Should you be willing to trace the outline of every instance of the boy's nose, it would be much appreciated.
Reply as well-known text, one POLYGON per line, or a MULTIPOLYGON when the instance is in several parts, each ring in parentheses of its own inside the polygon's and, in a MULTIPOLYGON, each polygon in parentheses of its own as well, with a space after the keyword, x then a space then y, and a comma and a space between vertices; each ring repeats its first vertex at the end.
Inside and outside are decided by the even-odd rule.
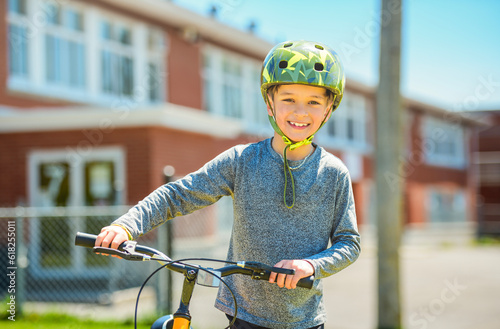
POLYGON ((305 105, 303 104, 297 103, 294 109, 294 113, 297 115, 307 115, 308 113, 308 111, 305 105))

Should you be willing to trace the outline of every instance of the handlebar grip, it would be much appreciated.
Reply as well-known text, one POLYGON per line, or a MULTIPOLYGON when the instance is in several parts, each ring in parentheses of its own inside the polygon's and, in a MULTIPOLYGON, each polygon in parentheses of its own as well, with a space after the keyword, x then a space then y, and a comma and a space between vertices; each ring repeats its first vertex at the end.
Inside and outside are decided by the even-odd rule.
POLYGON ((297 284, 297 286, 308 289, 310 289, 313 287, 314 281, 314 275, 308 277, 300 279, 297 284))
MULTIPOLYGON (((78 232, 75 237, 75 245, 90 248, 94 248, 97 235, 90 234, 86 233, 78 232)), ((158 251, 149 247, 136 244, 134 247, 135 251, 151 256, 156 255, 163 255, 158 251)), ((120 251, 124 251, 130 241, 125 241, 116 248, 120 251)), ((166 260, 170 260, 167 256, 166 260)))
MULTIPOLYGON (((311 276, 300 279, 297 283, 297 286, 300 287, 308 289, 311 289, 313 286, 315 278, 314 275, 311 275, 311 276)), ((261 276, 258 277, 258 279, 268 281, 271 273, 269 271, 265 271, 265 274, 261 276)))
POLYGON ((92 234, 78 232, 75 237, 75 245, 89 248, 93 248, 95 245, 95 243, 97 236, 92 234))
MULTIPOLYGON (((77 233, 75 237, 75 245, 90 248, 94 248, 96 239, 97 239, 97 235, 90 234, 86 233, 78 232, 77 233)), ((118 251, 119 250, 123 251, 127 241, 125 241, 118 247, 118 251)), ((138 246, 137 250, 138 249, 145 249, 141 246, 138 246)))

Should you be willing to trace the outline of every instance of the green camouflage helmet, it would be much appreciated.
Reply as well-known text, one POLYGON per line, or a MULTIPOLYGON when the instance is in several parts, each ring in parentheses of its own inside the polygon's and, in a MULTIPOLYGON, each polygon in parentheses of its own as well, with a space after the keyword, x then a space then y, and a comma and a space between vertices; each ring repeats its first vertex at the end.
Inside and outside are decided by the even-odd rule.
POLYGON ((270 86, 280 84, 303 84, 323 87, 328 89, 336 96, 331 111, 333 112, 339 105, 343 96, 345 79, 344 72, 340 59, 336 52, 329 47, 321 43, 306 41, 288 41, 276 45, 268 54, 264 61, 261 76, 261 91, 265 101, 268 104, 267 91, 270 86))

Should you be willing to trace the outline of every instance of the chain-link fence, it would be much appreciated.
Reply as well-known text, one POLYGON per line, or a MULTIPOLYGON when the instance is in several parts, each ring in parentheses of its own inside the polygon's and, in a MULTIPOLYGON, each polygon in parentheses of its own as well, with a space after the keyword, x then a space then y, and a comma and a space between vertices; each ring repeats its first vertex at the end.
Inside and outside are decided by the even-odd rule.
MULTIPOLYGON (((0 282, 0 292, 2 299, 6 298, 11 284, 15 283, 15 294, 19 309, 22 303, 42 305, 50 303, 108 305, 119 302, 125 292, 130 291, 134 298, 138 289, 151 272, 161 265, 155 262, 129 262, 115 258, 96 255, 89 249, 74 246, 75 232, 98 234, 102 228, 127 211, 129 207, 119 206, 113 207, 43 208, 0 208, 0 263, 7 272, 10 268, 15 275, 13 283, 8 276, 2 275, 0 282)), ((174 219, 171 223, 173 258, 190 257, 210 257, 225 258, 227 243, 231 228, 232 214, 230 201, 226 200, 190 215, 174 219)), ((160 275, 148 283, 147 290, 151 293, 155 309, 165 309, 165 295, 167 288, 164 281, 165 277, 160 275)), ((166 235, 167 224, 162 226, 138 239, 138 243, 165 251, 167 246, 166 235)), ((176 278, 174 285, 179 285, 176 278)))

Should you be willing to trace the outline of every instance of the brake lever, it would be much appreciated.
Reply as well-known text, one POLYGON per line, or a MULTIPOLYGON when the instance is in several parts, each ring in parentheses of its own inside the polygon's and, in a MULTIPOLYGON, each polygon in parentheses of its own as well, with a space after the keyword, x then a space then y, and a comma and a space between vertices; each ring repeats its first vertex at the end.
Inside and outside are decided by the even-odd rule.
POLYGON ((142 254, 135 251, 135 245, 138 244, 134 241, 129 241, 123 244, 123 251, 111 248, 101 247, 93 247, 93 252, 96 253, 106 254, 110 255, 117 256, 126 260, 135 261, 146 261, 151 259, 151 256, 142 254))

